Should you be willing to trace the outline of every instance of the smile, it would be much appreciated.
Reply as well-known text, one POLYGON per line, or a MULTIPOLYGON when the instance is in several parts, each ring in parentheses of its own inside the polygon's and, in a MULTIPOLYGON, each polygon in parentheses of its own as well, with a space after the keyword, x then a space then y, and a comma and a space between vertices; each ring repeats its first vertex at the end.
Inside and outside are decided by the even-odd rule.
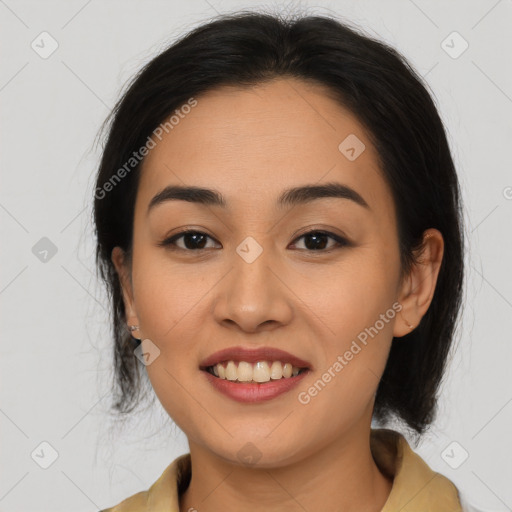
POLYGON ((271 365, 266 361, 262 361, 252 364, 242 361, 236 365, 233 360, 226 363, 219 363, 214 366, 203 368, 201 372, 206 378, 214 390, 238 402, 245 403, 256 403, 271 400, 293 389, 312 371, 308 368, 293 367, 289 362, 282 365, 280 361, 274 361, 271 365), (274 376, 277 376, 281 370, 281 377, 272 378, 272 367, 274 376), (224 370, 224 377, 220 376, 224 370), (242 378, 239 380, 239 371, 242 378), (254 379, 261 379, 260 382, 254 379))
POLYGON ((280 361, 258 361, 254 363, 244 361, 236 362, 232 360, 207 367, 205 370, 219 378, 234 382, 240 382, 265 383, 274 380, 286 379, 297 376, 300 373, 307 370, 307 368, 300 368, 289 363, 283 363, 280 361))

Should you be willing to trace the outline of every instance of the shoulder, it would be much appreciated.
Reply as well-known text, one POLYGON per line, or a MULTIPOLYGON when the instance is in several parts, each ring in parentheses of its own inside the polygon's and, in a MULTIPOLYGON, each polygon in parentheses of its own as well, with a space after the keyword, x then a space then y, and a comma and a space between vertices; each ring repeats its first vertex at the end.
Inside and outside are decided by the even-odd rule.
POLYGON ((455 512, 477 512, 470 509, 466 511, 462 508, 458 490, 455 484, 445 476, 433 470, 423 459, 420 455, 413 450, 408 441, 402 433, 388 429, 372 429, 371 444, 373 458, 381 471, 393 479, 393 486, 384 507, 381 512, 394 512, 405 509, 426 512, 434 512, 440 510, 449 510, 455 512))
POLYGON ((148 490, 141 491, 131 496, 114 506, 109 508, 100 510, 99 512, 156 512, 164 510, 171 512, 179 512, 179 498, 180 494, 190 481, 191 471, 190 454, 186 453, 176 458, 172 463, 168 465, 160 476, 151 486, 148 490))

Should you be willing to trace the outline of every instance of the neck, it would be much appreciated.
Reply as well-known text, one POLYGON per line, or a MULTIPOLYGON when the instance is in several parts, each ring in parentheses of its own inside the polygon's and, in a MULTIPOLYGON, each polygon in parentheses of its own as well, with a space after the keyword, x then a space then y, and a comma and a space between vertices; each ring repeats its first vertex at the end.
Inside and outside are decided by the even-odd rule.
POLYGON ((245 510, 252 512, 297 511, 314 510, 356 512, 380 512, 385 503, 392 488, 392 481, 381 473, 372 456, 370 448, 370 428, 369 423, 364 429, 359 424, 332 443, 292 464, 271 468, 246 467, 227 461, 201 446, 190 443, 192 475, 189 486, 180 498, 180 511, 199 510, 203 511, 234 510, 245 510))

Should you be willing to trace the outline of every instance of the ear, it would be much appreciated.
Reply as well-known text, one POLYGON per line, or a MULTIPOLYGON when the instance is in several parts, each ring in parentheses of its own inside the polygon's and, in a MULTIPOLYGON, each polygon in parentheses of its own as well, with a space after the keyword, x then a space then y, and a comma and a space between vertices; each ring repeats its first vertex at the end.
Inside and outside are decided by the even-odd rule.
POLYGON ((139 325, 139 321, 137 316, 134 299, 129 266, 126 260, 124 251, 119 247, 115 247, 112 251, 111 258, 119 278, 122 291, 123 299, 125 310, 126 321, 128 325, 139 325))
POLYGON ((400 337, 410 333, 418 325, 430 306, 435 290, 444 252, 444 241, 441 233, 436 229, 431 228, 425 231, 423 235, 423 246, 416 255, 416 261, 401 287, 398 300, 402 307, 394 327, 393 336, 400 337))

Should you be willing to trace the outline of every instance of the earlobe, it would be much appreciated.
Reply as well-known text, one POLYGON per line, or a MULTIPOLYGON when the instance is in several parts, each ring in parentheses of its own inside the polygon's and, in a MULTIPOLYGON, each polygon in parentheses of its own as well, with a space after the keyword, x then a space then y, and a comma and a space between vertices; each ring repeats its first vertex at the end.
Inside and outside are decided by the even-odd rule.
POLYGON ((403 306, 394 328, 394 337, 401 337, 413 331, 418 325, 430 306, 435 290, 444 252, 444 241, 440 232, 434 228, 424 231, 422 247, 416 255, 416 260, 402 288, 399 302, 403 306))

